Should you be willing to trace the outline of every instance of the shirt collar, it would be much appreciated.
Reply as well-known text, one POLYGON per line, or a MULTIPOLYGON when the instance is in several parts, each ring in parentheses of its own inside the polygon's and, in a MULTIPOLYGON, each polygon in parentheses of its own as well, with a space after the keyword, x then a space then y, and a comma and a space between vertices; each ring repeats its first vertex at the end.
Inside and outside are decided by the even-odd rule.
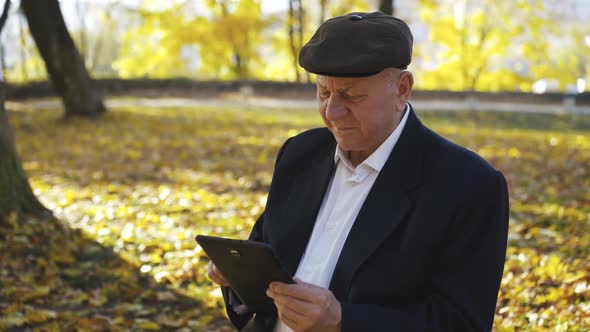
MULTIPOLYGON (((366 170, 367 166, 376 171, 380 172, 399 138, 407 121, 409 110, 408 103, 404 110, 404 115, 398 125, 387 138, 370 156, 357 166, 356 170, 366 170)), ((336 165, 340 159, 348 169, 354 172, 355 170, 348 158, 347 153, 344 151, 337 145, 334 158, 334 161, 336 165)), ((362 172, 368 175, 368 172, 362 172)))

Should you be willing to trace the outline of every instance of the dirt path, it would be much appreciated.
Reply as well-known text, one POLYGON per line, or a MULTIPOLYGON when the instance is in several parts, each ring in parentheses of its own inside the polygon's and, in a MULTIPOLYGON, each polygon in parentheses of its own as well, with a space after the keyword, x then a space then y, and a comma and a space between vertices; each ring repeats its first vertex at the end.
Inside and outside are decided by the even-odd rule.
MULTIPOLYGON (((231 96, 220 98, 154 97, 107 97, 107 107, 112 108, 128 107, 132 106, 149 107, 234 107, 260 108, 307 109, 314 110, 317 105, 315 100, 309 99, 292 99, 261 97, 250 97, 231 96)), ((558 104, 549 105, 504 103, 498 102, 441 101, 424 101, 419 100, 411 102, 414 107, 419 110, 462 111, 489 111, 512 112, 541 113, 569 113, 590 115, 590 107, 558 104)), ((16 110, 23 109, 53 109, 62 107, 59 98, 45 98, 25 101, 7 101, 7 108, 16 110)))

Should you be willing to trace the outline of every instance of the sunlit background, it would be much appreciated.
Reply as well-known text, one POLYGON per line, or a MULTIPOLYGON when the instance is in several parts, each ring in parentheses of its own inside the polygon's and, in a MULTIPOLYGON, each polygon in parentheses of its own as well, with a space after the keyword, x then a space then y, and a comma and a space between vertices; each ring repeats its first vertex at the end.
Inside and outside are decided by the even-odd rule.
MULTIPOLYGON (((323 19, 354 11, 372 11, 378 9, 378 1, 366 0, 285 1, 269 0, 202 0, 190 1, 124 0, 62 0, 60 4, 69 30, 85 60, 88 69, 94 77, 153 78, 187 77, 194 79, 248 79, 286 81, 306 81, 310 78, 297 66, 296 55, 302 43, 307 41, 323 19), (291 16, 289 10, 290 1, 294 6, 291 16), (291 39, 289 29, 294 30, 291 39)), ((416 73, 418 89, 581 93, 587 90, 590 71, 590 0, 525 0, 506 1, 484 0, 419 0, 394 2, 395 15, 408 22, 415 35, 414 57, 410 69, 416 73)), ((2 39, 2 65, 8 82, 17 83, 46 79, 43 63, 27 30, 26 20, 18 12, 19 2, 15 0, 2 39)))

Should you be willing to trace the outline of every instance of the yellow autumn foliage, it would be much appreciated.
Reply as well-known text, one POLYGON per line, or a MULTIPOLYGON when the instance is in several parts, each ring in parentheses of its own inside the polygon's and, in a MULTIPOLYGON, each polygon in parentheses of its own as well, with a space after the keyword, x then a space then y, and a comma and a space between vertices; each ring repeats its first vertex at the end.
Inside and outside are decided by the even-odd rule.
MULTIPOLYGON (((57 331, 70 328, 83 331, 99 328, 106 331, 177 329, 227 331, 231 329, 225 317, 219 290, 206 279, 207 258, 194 241, 195 234, 209 234, 245 238, 265 204, 275 156, 281 144, 288 138, 308 128, 323 125, 314 110, 204 107, 150 107, 145 101, 141 107, 127 106, 113 109, 103 117, 92 121, 77 119, 67 123, 60 121, 61 112, 54 110, 34 110, 22 102, 21 111, 8 110, 23 163, 36 194, 70 229, 71 234, 62 233, 50 223, 32 219, 18 227, 0 228, 0 329, 57 331)), ((420 119, 444 136, 481 154, 506 175, 511 199, 509 245, 495 319, 496 331, 587 331, 590 327, 590 260, 590 176, 590 117, 582 115, 551 114, 431 112, 419 110, 420 119)))

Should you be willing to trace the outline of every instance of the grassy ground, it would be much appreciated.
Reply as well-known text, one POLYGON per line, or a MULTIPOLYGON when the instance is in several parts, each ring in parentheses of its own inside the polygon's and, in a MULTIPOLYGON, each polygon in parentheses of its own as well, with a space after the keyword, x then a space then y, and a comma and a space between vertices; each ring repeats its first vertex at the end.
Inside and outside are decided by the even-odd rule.
MULTIPOLYGON (((208 282, 204 274, 206 259, 193 240, 197 232, 243 238, 263 208, 276 152, 285 139, 307 128, 321 125, 318 114, 304 110, 269 110, 206 108, 124 108, 111 110, 105 117, 94 121, 77 120, 63 123, 60 111, 34 111, 25 108, 8 112, 15 131, 21 158, 36 193, 67 228, 62 232, 49 222, 31 220, 23 224, 14 219, 12 229, 0 229, 0 330, 74 331, 123 330, 221 331, 230 329, 223 316, 220 292, 208 282)), ((509 184, 511 207, 510 246, 495 320, 497 331, 588 331, 590 327, 590 130, 590 116, 495 113, 439 113, 418 111, 424 122, 444 136, 481 154, 505 174, 509 184)))

